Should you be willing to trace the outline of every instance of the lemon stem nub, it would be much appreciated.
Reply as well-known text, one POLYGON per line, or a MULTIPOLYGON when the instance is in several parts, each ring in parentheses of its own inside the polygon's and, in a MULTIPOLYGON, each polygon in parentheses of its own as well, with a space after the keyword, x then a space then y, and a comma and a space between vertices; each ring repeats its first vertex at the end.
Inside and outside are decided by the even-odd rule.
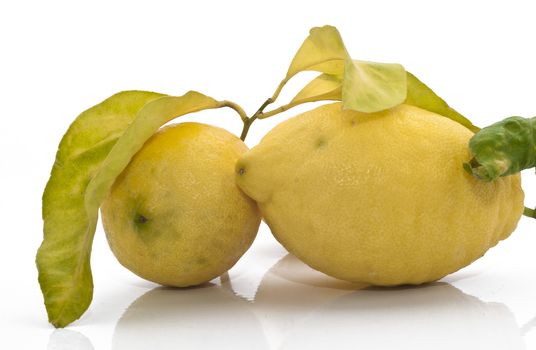
POLYGON ((525 207, 524 210, 523 215, 528 217, 531 218, 536 219, 536 210, 525 207))

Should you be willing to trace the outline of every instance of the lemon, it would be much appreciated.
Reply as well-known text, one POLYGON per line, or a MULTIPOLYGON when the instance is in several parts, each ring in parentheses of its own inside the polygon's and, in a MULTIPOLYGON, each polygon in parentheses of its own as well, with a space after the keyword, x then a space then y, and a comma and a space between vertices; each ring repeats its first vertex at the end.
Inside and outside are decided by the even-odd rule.
POLYGON ((265 220, 279 242, 291 252, 313 268, 340 279, 377 285, 418 284, 436 280, 471 263, 513 231, 523 211, 523 196, 519 175, 504 177, 492 182, 479 181, 464 171, 462 164, 471 158, 467 144, 473 133, 450 119, 409 105, 401 105, 386 111, 368 114, 342 109, 340 102, 317 108, 281 123, 266 135, 260 143, 242 156, 236 165, 237 183, 244 192, 257 201, 265 220))
POLYGON ((220 275, 231 268, 252 243, 260 223, 260 214, 255 202, 246 196, 236 185, 234 178, 234 166, 237 160, 248 148, 241 140, 223 129, 198 123, 183 123, 163 128, 146 142, 115 182, 109 195, 102 205, 103 223, 110 247, 121 264, 143 278, 164 285, 181 287, 200 284, 220 275))

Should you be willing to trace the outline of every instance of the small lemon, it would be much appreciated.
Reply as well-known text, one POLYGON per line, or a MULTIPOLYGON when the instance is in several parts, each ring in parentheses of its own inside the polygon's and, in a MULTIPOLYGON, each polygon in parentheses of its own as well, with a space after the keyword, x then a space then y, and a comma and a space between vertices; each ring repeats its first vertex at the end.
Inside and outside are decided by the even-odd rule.
POLYGON ((344 280, 382 285, 417 284, 436 280, 471 263, 513 231, 523 211, 523 196, 519 175, 508 176, 492 182, 479 181, 464 171, 462 164, 471 158, 467 144, 473 133, 450 119, 409 105, 401 105, 389 110, 368 114, 342 109, 340 102, 320 107, 285 121, 268 133, 259 144, 241 157, 236 166, 237 183, 249 196, 256 200, 266 221, 276 238, 292 253, 315 269, 344 280))
POLYGON ((115 182, 109 195, 101 207, 103 223, 111 249, 122 265, 143 278, 160 284, 180 287, 200 284, 219 276, 233 266, 252 243, 260 223, 260 214, 254 201, 247 197, 236 185, 234 178, 234 167, 237 159, 248 149, 241 140, 223 129, 197 123, 183 123, 163 128, 146 142, 115 182))

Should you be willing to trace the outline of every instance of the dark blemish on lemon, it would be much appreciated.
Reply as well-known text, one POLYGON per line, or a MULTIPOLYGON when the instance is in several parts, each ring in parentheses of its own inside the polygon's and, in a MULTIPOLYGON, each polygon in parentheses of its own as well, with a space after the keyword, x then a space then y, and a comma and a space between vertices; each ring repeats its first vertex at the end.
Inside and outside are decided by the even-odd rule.
POLYGON ((200 258, 196 259, 197 264, 202 265, 208 264, 207 263, 207 259, 203 257, 198 257, 200 258))
POLYGON ((316 141, 316 147, 319 148, 320 148, 326 145, 327 143, 326 139, 320 138, 316 141))
POLYGON ((149 220, 146 217, 139 213, 135 215, 134 222, 137 224, 144 224, 149 220))
POLYGON ((244 174, 245 173, 245 169, 244 167, 240 167, 237 172, 240 176, 244 174))
POLYGON ((357 124, 356 120, 351 120, 350 124, 351 126, 355 126, 357 124))
POLYGON ((137 212, 134 215, 134 220, 133 218, 134 226, 134 230, 138 237, 139 238, 146 244, 150 243, 150 242, 154 237, 154 236, 151 232, 150 226, 148 222, 149 220, 147 217, 137 212))

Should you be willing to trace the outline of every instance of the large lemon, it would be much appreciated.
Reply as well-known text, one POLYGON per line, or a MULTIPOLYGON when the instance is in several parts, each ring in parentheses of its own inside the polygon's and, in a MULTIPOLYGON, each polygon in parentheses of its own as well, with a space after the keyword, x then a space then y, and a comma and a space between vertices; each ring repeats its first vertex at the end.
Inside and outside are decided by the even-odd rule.
POLYGON ((341 279, 379 285, 418 284, 436 280, 469 264, 510 234, 514 230, 523 210, 523 194, 518 175, 505 177, 493 182, 483 182, 472 177, 464 171, 462 164, 470 158, 467 144, 473 133, 447 118, 409 105, 402 105, 386 111, 370 114, 342 110, 340 102, 323 106, 285 121, 268 133, 258 145, 242 156, 236 167, 238 185, 257 202, 266 221, 276 238, 291 252, 315 269, 341 279))
POLYGON ((102 218, 110 247, 120 263, 143 278, 165 285, 176 286, 188 286, 202 283, 220 275, 231 268, 252 243, 260 223, 260 214, 256 204, 237 187, 234 178, 234 167, 237 159, 248 149, 241 140, 223 129, 197 123, 183 123, 163 128, 146 142, 115 182, 109 195, 102 206, 102 218))

